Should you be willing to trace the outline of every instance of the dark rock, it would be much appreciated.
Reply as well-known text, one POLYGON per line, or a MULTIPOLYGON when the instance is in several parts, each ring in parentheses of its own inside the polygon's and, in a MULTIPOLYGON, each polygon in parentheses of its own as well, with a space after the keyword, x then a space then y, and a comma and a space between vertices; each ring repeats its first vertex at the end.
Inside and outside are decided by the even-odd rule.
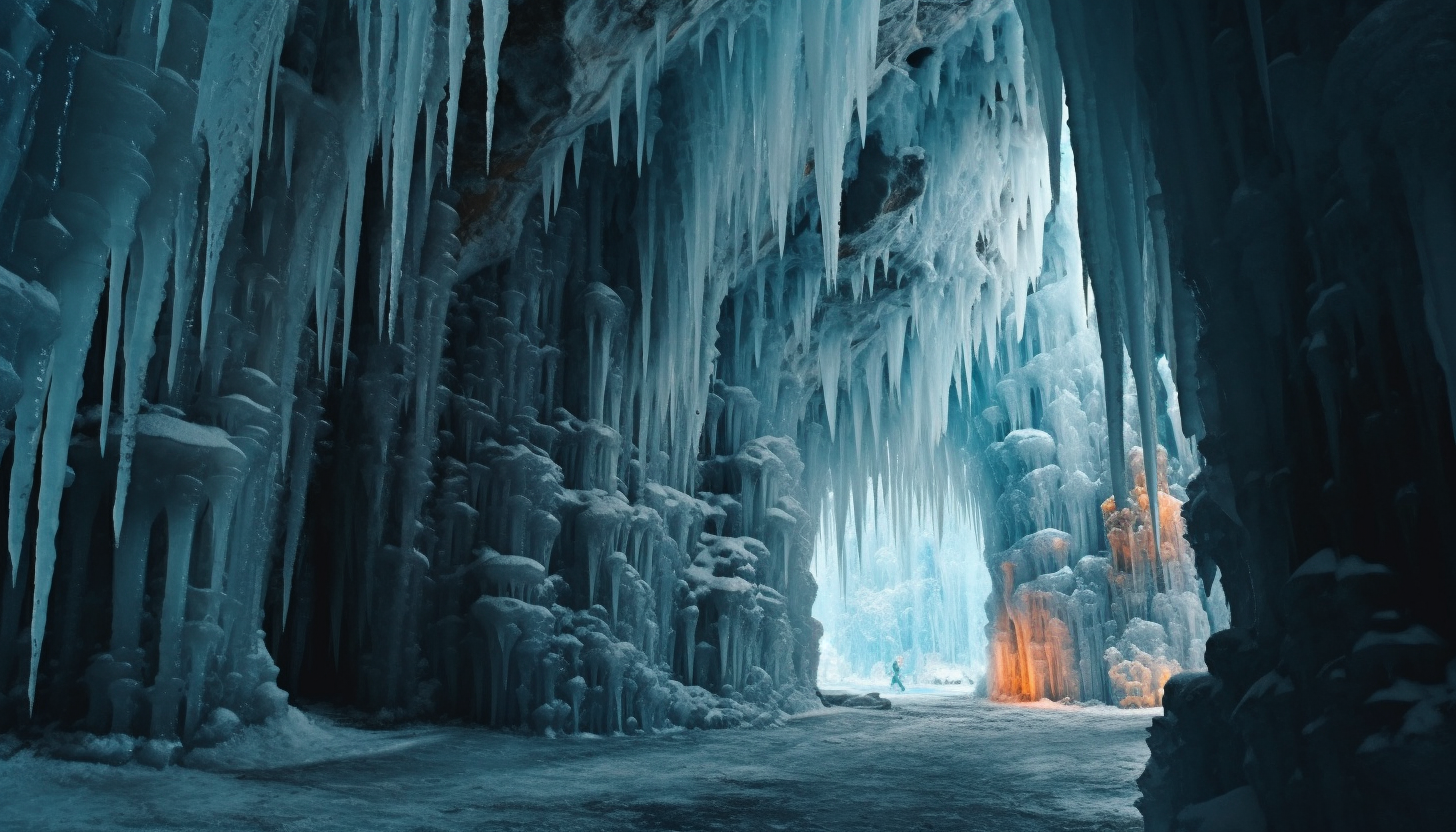
POLYGON ((892 709, 891 701, 882 698, 878 692, 871 692, 864 694, 854 694, 842 692, 834 692, 818 691, 818 696, 823 704, 828 707, 846 707, 885 710, 892 709))

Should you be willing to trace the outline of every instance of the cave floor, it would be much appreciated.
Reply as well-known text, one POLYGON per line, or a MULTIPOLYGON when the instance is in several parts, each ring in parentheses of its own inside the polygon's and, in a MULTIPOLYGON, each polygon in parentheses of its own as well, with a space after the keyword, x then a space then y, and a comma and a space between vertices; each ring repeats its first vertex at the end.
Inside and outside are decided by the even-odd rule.
POLYGON ((825 830, 977 830, 1055 832, 1062 830, 1141 830, 1134 781, 1149 756, 1143 738, 1151 714, 1102 707, 1014 706, 915 690, 890 697, 894 710, 829 709, 792 718, 782 728, 676 732, 657 736, 542 739, 456 726, 380 731, 347 728, 315 715, 284 731, 252 733, 210 761, 220 770, 172 767, 160 772, 134 763, 120 767, 46 759, 24 749, 0 761, 0 828, 12 832, 51 830, 366 830, 476 830, 541 832, 603 830, 825 830))

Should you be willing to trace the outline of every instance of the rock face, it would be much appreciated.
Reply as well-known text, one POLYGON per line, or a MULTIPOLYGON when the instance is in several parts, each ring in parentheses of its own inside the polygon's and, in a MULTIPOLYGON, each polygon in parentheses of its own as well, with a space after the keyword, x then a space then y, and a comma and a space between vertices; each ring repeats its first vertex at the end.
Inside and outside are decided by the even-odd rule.
POLYGON ((1272 829, 1399 829, 1444 824, 1456 752, 1452 723, 1453 552, 1450 531, 1456 470, 1452 464, 1450 266, 1432 248, 1450 197, 1434 197, 1453 170, 1453 12, 1449 3, 1399 0, 1334 8, 1278 3, 1134 3, 1138 79, 1147 96, 1146 116, 1173 256, 1193 293, 1199 324, 1178 354, 1198 383, 1182 410, 1199 427, 1206 470, 1190 484, 1185 517, 1199 560, 1218 564, 1237 628, 1207 643, 1208 677, 1174 677, 1149 742, 1154 754, 1142 782, 1148 829, 1197 828, 1187 807, 1249 785, 1272 829))

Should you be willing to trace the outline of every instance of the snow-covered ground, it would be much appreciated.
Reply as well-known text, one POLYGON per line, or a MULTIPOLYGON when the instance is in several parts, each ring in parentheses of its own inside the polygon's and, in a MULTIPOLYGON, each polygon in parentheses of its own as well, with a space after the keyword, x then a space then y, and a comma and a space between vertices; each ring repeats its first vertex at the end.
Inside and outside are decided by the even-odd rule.
POLYGON ((428 727, 410 730, 362 731, 310 717, 310 725, 274 736, 256 735, 217 760, 235 766, 229 770, 153 769, 134 764, 121 767, 43 759, 24 749, 0 761, 0 828, 12 832, 51 830, 412 830, 568 831, 601 830, 983 830, 1035 832, 1141 830, 1134 781, 1148 757, 1143 740, 1151 712, 1097 707, 999 705, 945 691, 912 689, 908 695, 892 695, 893 710, 828 709, 791 719, 782 728, 679 732, 651 737, 578 737, 550 740, 466 727, 428 727))

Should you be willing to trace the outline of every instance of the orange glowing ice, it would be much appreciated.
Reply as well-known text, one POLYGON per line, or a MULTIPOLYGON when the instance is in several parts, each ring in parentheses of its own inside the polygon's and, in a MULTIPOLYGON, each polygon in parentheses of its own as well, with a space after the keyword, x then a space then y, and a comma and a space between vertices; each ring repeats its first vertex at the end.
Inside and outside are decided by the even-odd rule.
MULTIPOLYGON (((1080 690, 1078 663, 1091 661, 1105 667, 1113 701, 1124 707, 1159 707, 1165 681, 1183 668, 1167 655, 1153 655, 1138 647, 1107 648, 1105 657, 1101 633, 1084 639, 1065 594, 1016 582, 1015 563, 1001 564, 1002 602, 991 634, 989 690, 992 698, 1021 701, 1091 698, 1093 694, 1080 690)), ((1128 504, 1120 508, 1112 497, 1101 505, 1111 562, 1107 574, 1112 617, 1123 625, 1135 618, 1150 618, 1150 600, 1165 593, 1179 594, 1199 589, 1191 548, 1184 538, 1182 502, 1169 493, 1166 451, 1158 447, 1156 517, 1143 471, 1143 450, 1133 447, 1129 460, 1134 483, 1128 504), (1160 546, 1154 547, 1153 522, 1157 522, 1160 546)))

